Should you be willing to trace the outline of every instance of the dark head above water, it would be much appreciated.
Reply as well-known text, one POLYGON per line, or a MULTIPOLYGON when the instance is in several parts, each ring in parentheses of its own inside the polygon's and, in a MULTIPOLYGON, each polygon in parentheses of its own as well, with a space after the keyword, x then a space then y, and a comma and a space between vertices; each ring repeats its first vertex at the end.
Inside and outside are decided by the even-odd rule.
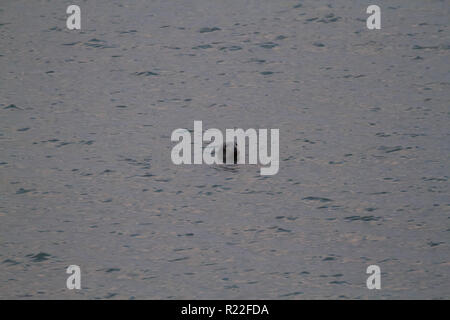
POLYGON ((233 163, 233 164, 237 164, 238 158, 238 153, 237 144, 236 142, 233 144, 229 143, 225 143, 223 144, 222 157, 223 163, 226 164, 230 162, 234 150, 233 163), (226 160, 228 159, 229 161, 226 160))

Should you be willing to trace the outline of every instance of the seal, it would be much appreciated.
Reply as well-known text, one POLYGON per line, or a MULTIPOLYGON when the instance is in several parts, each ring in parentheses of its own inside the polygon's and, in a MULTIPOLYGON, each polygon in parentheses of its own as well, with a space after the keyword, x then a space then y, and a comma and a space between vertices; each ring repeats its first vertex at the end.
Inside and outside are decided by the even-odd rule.
POLYGON ((223 164, 237 164, 239 156, 238 148, 236 142, 232 143, 228 142, 223 144, 222 148, 219 149, 218 155, 217 155, 219 159, 222 159, 223 164))

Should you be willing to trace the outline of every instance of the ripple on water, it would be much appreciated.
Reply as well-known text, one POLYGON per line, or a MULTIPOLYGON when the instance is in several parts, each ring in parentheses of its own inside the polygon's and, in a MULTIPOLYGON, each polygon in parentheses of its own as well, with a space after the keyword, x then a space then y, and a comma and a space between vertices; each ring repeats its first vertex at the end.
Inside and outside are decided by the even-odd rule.
POLYGON ((304 294, 304 293, 300 291, 296 291, 296 292, 289 293, 280 295, 279 297, 282 298, 286 298, 300 295, 304 294))
POLYGON ((6 264, 10 266, 17 265, 21 263, 11 259, 7 259, 3 261, 2 264, 6 264))
POLYGON ((158 76, 159 74, 155 72, 149 71, 145 71, 141 72, 135 72, 134 74, 138 76, 158 76))
POLYGON ((16 194, 24 194, 30 192, 35 191, 35 189, 29 189, 19 188, 16 192, 16 194))
POLYGON ((274 48, 280 45, 276 44, 278 43, 270 42, 263 42, 265 43, 260 43, 259 45, 261 48, 270 49, 274 48))
POLYGON ((199 33, 208 33, 216 31, 220 31, 221 29, 218 27, 204 27, 198 30, 199 33))
POLYGON ((11 104, 7 106, 3 108, 3 109, 22 110, 22 109, 18 107, 14 104, 11 104))
POLYGON ((37 254, 29 254, 25 257, 31 258, 33 262, 42 262, 47 260, 52 256, 49 254, 44 252, 40 252, 37 254))
POLYGON ((213 46, 209 44, 203 44, 205 45, 199 45, 191 48, 195 50, 202 49, 206 49, 213 48, 213 46))
POLYGON ((352 221, 378 221, 382 218, 375 216, 371 215, 369 216, 349 216, 344 218, 344 220, 351 222, 352 221))
POLYGON ((111 45, 107 45, 106 41, 94 38, 84 43, 85 46, 89 47, 102 49, 107 48, 115 48, 116 46, 111 45))
POLYGON ((302 199, 303 200, 312 201, 327 202, 334 201, 330 199, 329 198, 319 197, 317 197, 313 196, 309 196, 302 199))

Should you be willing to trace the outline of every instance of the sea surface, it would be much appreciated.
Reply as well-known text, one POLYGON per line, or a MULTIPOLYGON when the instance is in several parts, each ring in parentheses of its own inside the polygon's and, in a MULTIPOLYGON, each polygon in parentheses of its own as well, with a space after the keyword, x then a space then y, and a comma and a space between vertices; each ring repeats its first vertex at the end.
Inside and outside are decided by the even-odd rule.
POLYGON ((66 29, 67 8, 73 1, 1 0, 0 13, 0 299, 450 299, 450 192, 449 188, 450 114, 450 1, 428 0, 388 1, 270 0, 113 0, 77 1, 81 9, 81 30, 66 29), (193 130, 194 120, 203 120, 203 128, 278 128, 280 132, 280 170, 275 176, 261 176, 258 165, 238 165, 231 168, 203 165, 174 165, 171 160, 171 133, 178 128, 193 130), (381 30, 366 29, 366 8, 373 3, 381 6, 381 30), (70 264, 81 266, 81 290, 66 289, 67 268, 70 264), (381 267, 381 290, 369 290, 366 285, 368 265, 381 267))

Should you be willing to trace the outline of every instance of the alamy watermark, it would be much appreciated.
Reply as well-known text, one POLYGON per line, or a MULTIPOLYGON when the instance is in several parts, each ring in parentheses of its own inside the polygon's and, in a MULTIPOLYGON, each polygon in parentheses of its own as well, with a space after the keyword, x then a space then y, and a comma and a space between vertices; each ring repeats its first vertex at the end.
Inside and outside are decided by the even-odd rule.
POLYGON ((67 7, 66 13, 71 15, 67 18, 66 23, 66 25, 69 30, 80 30, 81 28, 81 10, 79 6, 77 5, 71 5, 67 7))
POLYGON ((371 274, 367 279, 366 284, 367 288, 371 290, 376 289, 381 289, 381 270, 379 266, 377 265, 370 265, 369 267, 368 265, 366 272, 367 274, 371 274))
POLYGON ((268 137, 268 129, 248 129, 244 131, 243 129, 226 129, 225 138, 220 130, 214 128, 203 131, 202 121, 194 121, 193 144, 193 162, 192 159, 192 140, 191 133, 186 129, 177 129, 172 132, 171 142, 180 142, 174 146, 171 153, 172 162, 177 165, 186 164, 200 164, 204 163, 209 165, 216 164, 246 164, 246 140, 248 140, 248 164, 259 164, 266 167, 261 167, 260 172, 261 175, 275 175, 279 169, 279 129, 270 129, 270 154, 269 156, 268 137), (210 142, 204 149, 203 142, 210 142))
POLYGON ((377 30, 381 29, 381 10, 379 6, 377 5, 371 5, 367 8, 366 13, 368 14, 372 14, 367 18, 366 23, 367 27, 370 31, 375 29, 377 30))
POLYGON ((67 268, 66 272, 67 274, 71 274, 67 279, 66 283, 66 287, 70 290, 77 289, 81 289, 81 270, 79 266, 77 265, 71 265, 67 268))

